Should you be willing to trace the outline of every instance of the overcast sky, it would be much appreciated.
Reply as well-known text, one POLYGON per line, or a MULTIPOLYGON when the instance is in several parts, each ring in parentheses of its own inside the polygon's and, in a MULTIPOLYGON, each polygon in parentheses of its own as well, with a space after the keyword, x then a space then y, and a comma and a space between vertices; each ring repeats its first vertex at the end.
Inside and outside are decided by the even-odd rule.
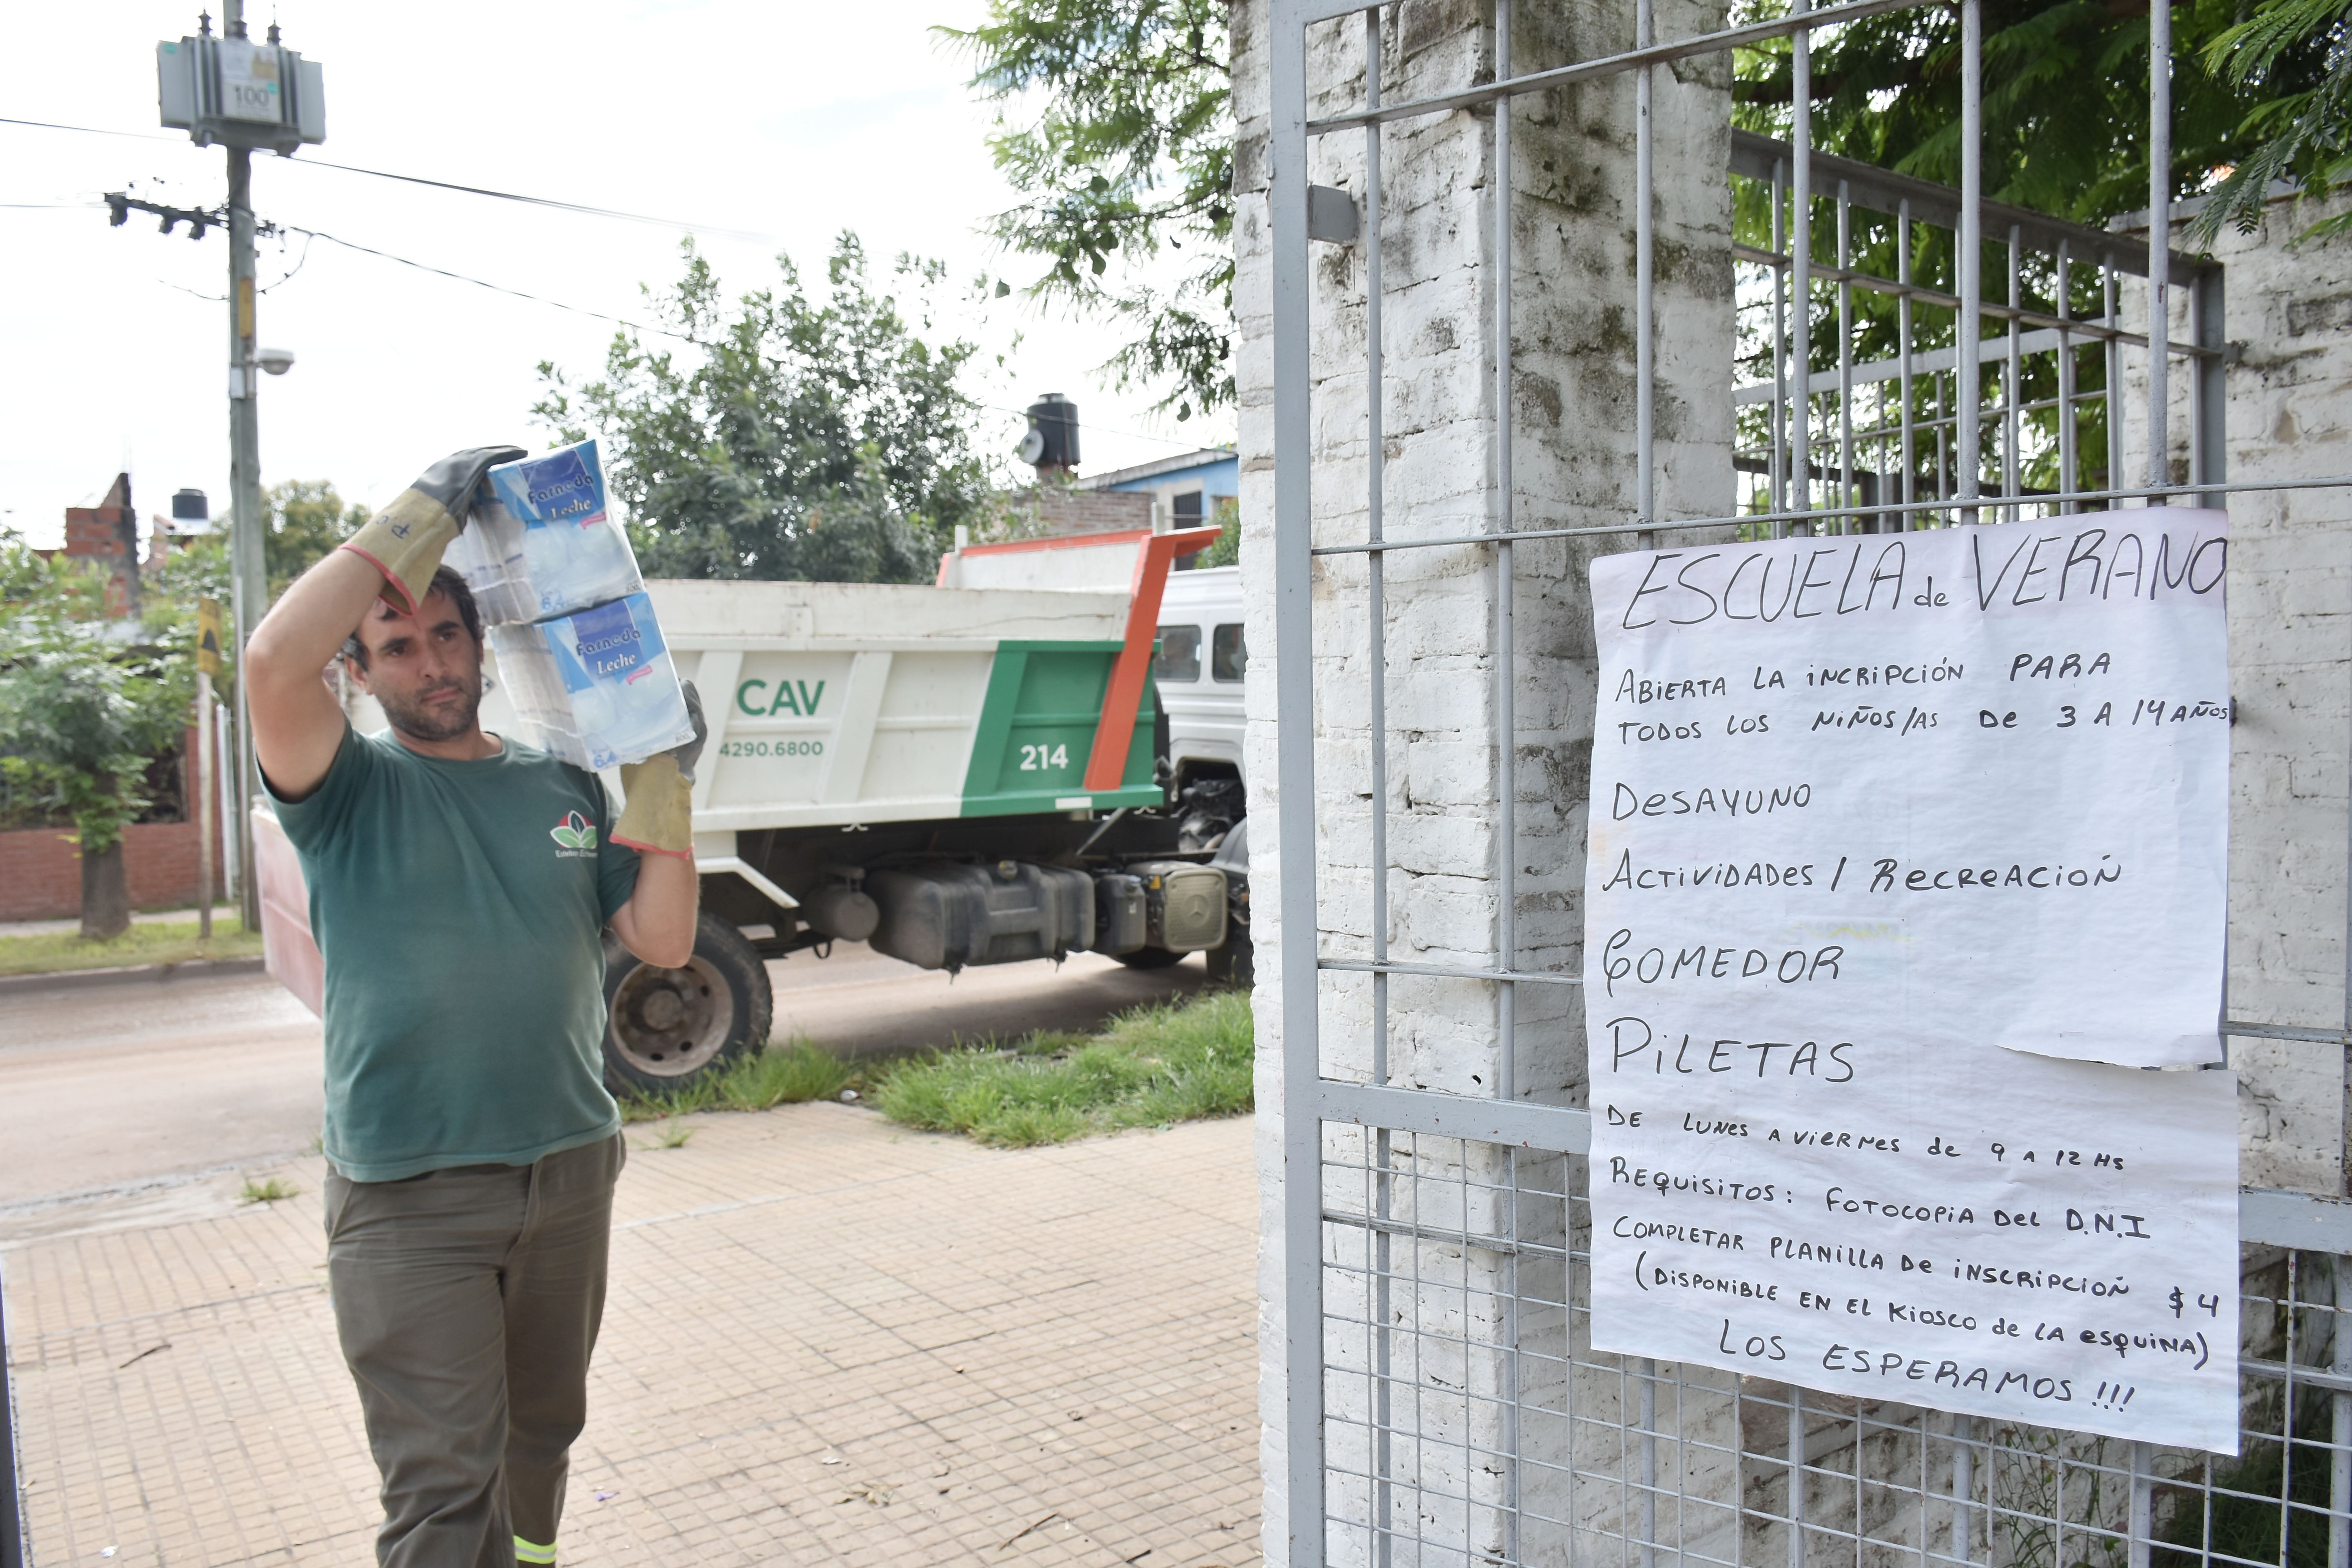
MULTIPOLYGON (((324 160, 715 226, 698 240, 731 294, 770 281, 781 249, 817 285, 836 233, 855 229, 878 266, 908 248, 946 261, 953 282, 940 326, 983 344, 972 395, 1010 410, 1057 390, 1081 403, 1084 471, 1097 472, 1231 438, 1231 416, 1180 426, 1095 375, 1113 342, 1099 325, 1043 316, 1015 297, 975 306, 963 287, 978 275, 1025 283, 1038 264, 998 253, 978 226, 1014 200, 987 159, 988 114, 962 85, 969 68, 928 28, 975 21, 982 0, 845 5, 792 0, 578 0, 562 7, 487 0, 455 8, 257 0, 247 16, 257 39, 274 16, 289 46, 325 66, 329 140, 291 160, 254 156, 257 214, 584 310, 645 320, 639 284, 677 278, 677 230, 565 214, 307 165, 324 160)), ((119 470, 129 469, 142 516, 165 510, 176 488, 198 486, 227 510, 226 237, 163 237, 142 214, 117 230, 92 202, 115 188, 192 208, 225 200, 225 154, 157 128, 153 43, 194 31, 195 5, 100 2, 13 10, 11 46, 0 58, 0 115, 143 133, 145 140, 0 126, 0 244, 9 284, 0 330, 0 521, 41 544, 61 540, 63 508, 93 503, 119 470)), ((600 366, 613 323, 298 237, 261 244, 260 340, 299 356, 291 374, 262 382, 261 477, 332 480, 348 498, 380 505, 442 452, 493 440, 543 447, 549 435, 530 418, 541 359, 582 375, 600 366)), ((1023 427, 1016 412, 987 414, 982 450, 1008 453, 1023 427)))

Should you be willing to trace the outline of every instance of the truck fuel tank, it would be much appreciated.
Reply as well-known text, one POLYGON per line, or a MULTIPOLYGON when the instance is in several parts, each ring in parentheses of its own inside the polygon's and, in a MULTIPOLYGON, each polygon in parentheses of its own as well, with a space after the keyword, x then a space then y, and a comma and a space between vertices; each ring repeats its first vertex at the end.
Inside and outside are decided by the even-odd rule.
POLYGON ((869 941, 874 949, 919 967, 955 972, 966 965, 1056 958, 1090 947, 1095 932, 1094 879, 1082 870, 1002 859, 989 866, 938 861, 867 871, 864 883, 879 911, 879 921, 869 941))

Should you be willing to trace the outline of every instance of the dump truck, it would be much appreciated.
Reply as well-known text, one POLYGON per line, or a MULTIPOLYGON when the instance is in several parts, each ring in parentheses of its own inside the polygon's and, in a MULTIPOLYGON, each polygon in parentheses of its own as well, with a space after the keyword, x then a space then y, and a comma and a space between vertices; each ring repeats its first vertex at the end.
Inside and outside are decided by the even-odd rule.
MULTIPOLYGON (((701 909, 694 957, 677 970, 642 963, 608 937, 606 1070, 616 1089, 667 1091, 765 1046, 773 1011, 767 960, 858 942, 918 968, 939 970, 1099 952, 1135 968, 1158 968, 1203 952, 1213 977, 1245 984, 1251 969, 1245 837, 1228 792, 1180 784, 1168 762, 1169 725, 1151 675, 1161 594, 1172 562, 1216 538, 1214 529, 982 544, 950 555, 935 585, 651 580, 646 584, 679 674, 700 690, 709 731, 693 784, 701 909)), ((317 1011, 322 981, 298 861, 266 805, 256 811, 256 861, 268 968, 317 1011)), ((494 665, 481 718, 486 730, 525 736, 499 695, 494 665)))

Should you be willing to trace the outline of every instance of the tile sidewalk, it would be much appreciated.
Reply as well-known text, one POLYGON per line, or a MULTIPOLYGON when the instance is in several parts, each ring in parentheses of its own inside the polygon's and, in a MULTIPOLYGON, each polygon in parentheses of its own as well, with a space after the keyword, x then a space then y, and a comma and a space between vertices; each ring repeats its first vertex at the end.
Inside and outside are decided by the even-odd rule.
MULTIPOLYGON (((1254 1268, 1256 1215, 1247 1118, 1015 1152, 900 1130, 859 1109, 814 1104, 753 1115, 703 1115, 686 1146, 663 1150, 637 1125, 617 1203, 611 1294, 562 1531, 565 1563, 983 1564, 1236 1568, 1258 1559, 1254 1268)), ((278 1167, 302 1194, 274 1205, 196 1212, 167 1222, 25 1237, 1 1250, 34 1563, 130 1565, 359 1564, 372 1561, 375 1481, 324 1294, 316 1159, 278 1167)))

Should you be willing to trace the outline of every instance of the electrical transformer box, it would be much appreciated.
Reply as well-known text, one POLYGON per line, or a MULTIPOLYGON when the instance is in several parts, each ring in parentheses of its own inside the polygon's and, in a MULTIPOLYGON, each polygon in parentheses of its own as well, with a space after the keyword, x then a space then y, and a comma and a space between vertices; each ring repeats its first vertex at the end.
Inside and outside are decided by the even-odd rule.
POLYGON ((186 37, 157 44, 160 121, 164 127, 188 130, 196 143, 271 150, 289 156, 299 145, 322 143, 326 135, 322 68, 290 48, 238 38, 186 37))

